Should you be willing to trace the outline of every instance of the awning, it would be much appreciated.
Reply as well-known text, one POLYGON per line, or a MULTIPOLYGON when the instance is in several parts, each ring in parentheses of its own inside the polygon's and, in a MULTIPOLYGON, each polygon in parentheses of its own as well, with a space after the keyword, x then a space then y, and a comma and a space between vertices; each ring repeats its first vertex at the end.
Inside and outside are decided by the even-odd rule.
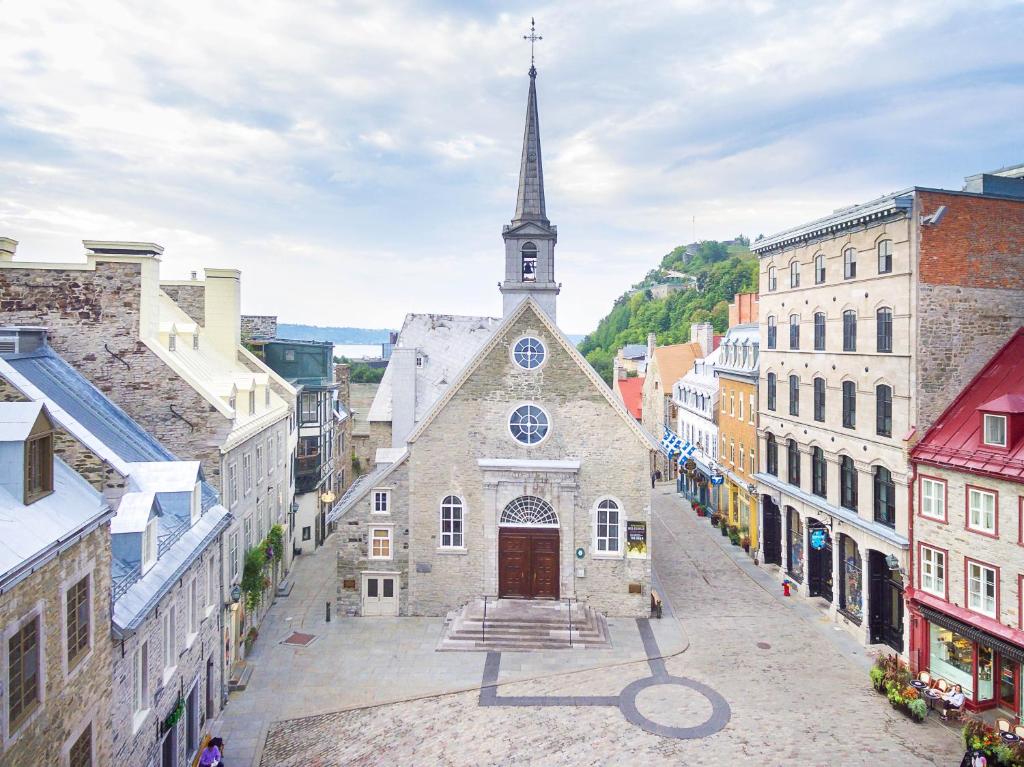
POLYGON ((1024 648, 1017 646, 984 631, 924 605, 920 605, 920 610, 923 616, 930 622, 955 632, 963 636, 998 652, 1002 655, 1024 665, 1024 648))

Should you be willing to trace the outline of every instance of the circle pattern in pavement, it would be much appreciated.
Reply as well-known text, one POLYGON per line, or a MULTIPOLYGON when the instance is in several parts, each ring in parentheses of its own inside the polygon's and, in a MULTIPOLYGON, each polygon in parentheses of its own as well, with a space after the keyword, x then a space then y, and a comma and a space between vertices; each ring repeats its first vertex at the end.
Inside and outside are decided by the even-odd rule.
POLYGON ((703 683, 682 677, 670 676, 653 676, 633 681, 619 695, 619 707, 626 720, 646 731, 660 736, 681 739, 705 738, 722 730, 728 723, 731 717, 731 710, 725 699, 716 691, 703 683), (707 719, 699 724, 691 726, 678 726, 659 723, 642 714, 637 705, 639 695, 645 690, 661 685, 675 685, 693 690, 705 698, 710 705, 710 714, 707 719))

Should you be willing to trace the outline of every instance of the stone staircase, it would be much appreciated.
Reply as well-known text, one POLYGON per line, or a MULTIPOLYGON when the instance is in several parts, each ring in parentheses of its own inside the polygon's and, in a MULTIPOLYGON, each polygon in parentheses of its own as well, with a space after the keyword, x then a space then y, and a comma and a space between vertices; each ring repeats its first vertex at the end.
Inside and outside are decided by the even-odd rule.
POLYGON ((608 648, 612 645, 605 617, 585 604, 567 601, 488 599, 486 605, 486 623, 484 619, 484 599, 477 599, 449 615, 442 637, 437 647, 437 651, 524 651, 558 649, 581 649, 608 648), (570 640, 570 616, 571 620, 571 645, 570 640))

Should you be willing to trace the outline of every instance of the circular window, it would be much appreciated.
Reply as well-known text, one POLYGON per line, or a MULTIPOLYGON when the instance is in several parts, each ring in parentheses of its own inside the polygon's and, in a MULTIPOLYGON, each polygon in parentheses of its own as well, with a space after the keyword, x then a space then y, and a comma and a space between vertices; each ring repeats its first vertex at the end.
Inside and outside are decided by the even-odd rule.
POLYGON ((513 349, 513 357, 516 364, 525 369, 530 370, 537 368, 544 362, 546 350, 543 343, 538 339, 531 337, 525 337, 516 342, 513 349))
POLYGON ((510 432, 515 439, 523 444, 530 445, 536 444, 542 441, 548 433, 549 425, 547 414, 540 408, 534 405, 523 405, 515 410, 510 416, 509 425, 510 432))

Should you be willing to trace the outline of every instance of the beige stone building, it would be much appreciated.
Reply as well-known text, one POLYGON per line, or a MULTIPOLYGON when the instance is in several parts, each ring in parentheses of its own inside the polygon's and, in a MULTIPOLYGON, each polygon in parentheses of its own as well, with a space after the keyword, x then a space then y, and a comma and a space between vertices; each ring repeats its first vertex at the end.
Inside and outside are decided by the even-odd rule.
POLYGON ((1024 182, 1017 178, 988 176, 970 181, 963 192, 913 188, 841 211, 759 241, 752 247, 760 259, 760 331, 759 434, 762 462, 758 480, 762 503, 764 559, 798 587, 800 595, 817 598, 831 619, 867 644, 886 645, 905 654, 904 588, 906 584, 910 487, 907 446, 930 425, 947 401, 1024 320, 1024 271, 1020 257, 1023 250, 1024 182))
POLYGON ((532 69, 516 215, 503 232, 506 247, 502 318, 414 315, 407 317, 370 412, 371 427, 383 435, 373 471, 356 482, 330 515, 339 532, 338 611, 354 615, 441 615, 480 597, 567 600, 613 615, 647 615, 650 593, 649 466, 656 445, 555 324, 554 244, 558 234, 545 215, 534 70, 532 69))
POLYGON ((4 402, 0 404, 0 514, 3 518, 3 544, 0 548, 0 684, 0 762, 7 767, 35 767, 42 764, 78 767, 112 764, 110 685, 112 646, 109 640, 111 565, 110 524, 113 512, 98 490, 53 452, 58 436, 54 421, 42 402, 4 402))

